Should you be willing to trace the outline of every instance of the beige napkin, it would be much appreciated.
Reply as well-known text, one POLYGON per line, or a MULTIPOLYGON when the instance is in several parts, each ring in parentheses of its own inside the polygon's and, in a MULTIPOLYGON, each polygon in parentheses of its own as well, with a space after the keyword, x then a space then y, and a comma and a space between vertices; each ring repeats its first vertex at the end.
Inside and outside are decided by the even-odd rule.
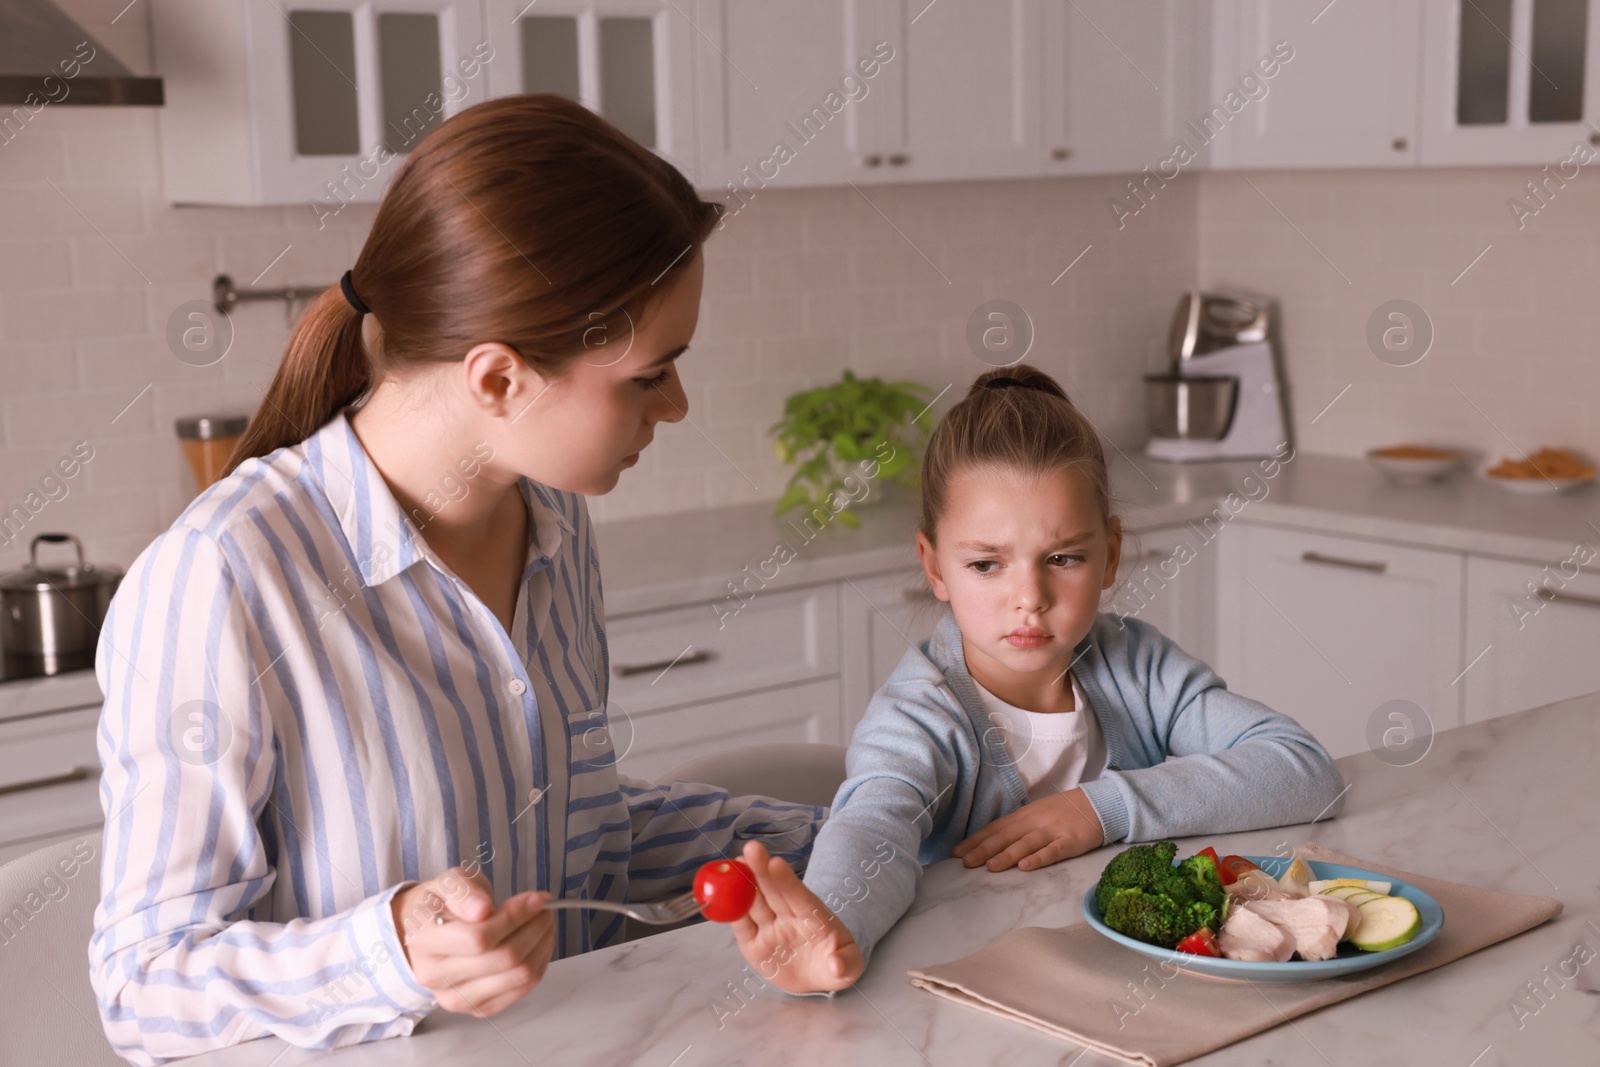
POLYGON ((966 958, 909 972, 915 985, 950 999, 1017 1021, 1131 1064, 1160 1067, 1182 1063, 1319 1008, 1437 967, 1546 922, 1561 913, 1562 903, 1554 898, 1491 891, 1432 878, 1354 858, 1308 843, 1295 850, 1300 858, 1360 867, 1407 881, 1433 896, 1445 914, 1444 928, 1430 944, 1389 964, 1338 978, 1302 983, 1247 983, 1183 973, 1113 942, 1083 922, 1062 928, 1022 928, 1009 932, 966 958))

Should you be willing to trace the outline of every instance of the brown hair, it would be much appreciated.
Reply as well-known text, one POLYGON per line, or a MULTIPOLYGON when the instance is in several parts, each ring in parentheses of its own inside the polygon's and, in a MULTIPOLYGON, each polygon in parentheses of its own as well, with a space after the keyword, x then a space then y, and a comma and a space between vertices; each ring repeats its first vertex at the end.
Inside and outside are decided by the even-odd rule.
POLYGON ((270 388, 230 458, 226 473, 248 459, 303 441, 346 406, 360 399, 386 372, 407 366, 460 360, 475 343, 502 341, 543 374, 558 378, 583 351, 585 338, 598 327, 614 338, 638 321, 663 274, 683 269, 720 219, 723 206, 702 200, 682 173, 586 108, 554 93, 502 97, 467 108, 430 132, 398 171, 351 271, 352 288, 378 321, 378 342, 363 343, 362 320, 335 284, 316 297, 297 325, 270 388))
POLYGON ((1034 475, 1068 468, 1082 472, 1086 478, 1108 529, 1113 516, 1106 459, 1095 428, 1050 375, 1029 364, 988 370, 974 381, 965 398, 952 407, 932 434, 923 458, 920 475, 921 532, 934 543, 937 524, 945 509, 948 481, 958 470, 969 467, 1011 470, 1034 475))

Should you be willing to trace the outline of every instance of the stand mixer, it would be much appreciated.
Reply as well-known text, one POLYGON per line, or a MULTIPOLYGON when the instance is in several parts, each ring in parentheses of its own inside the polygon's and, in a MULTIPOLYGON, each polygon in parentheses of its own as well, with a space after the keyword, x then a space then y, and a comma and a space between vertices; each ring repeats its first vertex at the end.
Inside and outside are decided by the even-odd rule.
POLYGON ((1146 376, 1147 407, 1152 436, 1145 451, 1151 458, 1172 462, 1268 457, 1289 440, 1282 393, 1269 331, 1270 300, 1252 294, 1190 291, 1181 297, 1168 344, 1174 363, 1171 374, 1146 376))

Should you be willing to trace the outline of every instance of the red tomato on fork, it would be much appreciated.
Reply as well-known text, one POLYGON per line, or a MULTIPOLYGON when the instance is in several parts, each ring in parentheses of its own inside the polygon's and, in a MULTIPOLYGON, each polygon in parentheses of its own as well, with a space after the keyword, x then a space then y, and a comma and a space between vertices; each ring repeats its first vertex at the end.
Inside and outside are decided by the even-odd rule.
POLYGON ((693 883, 693 895, 705 917, 713 922, 731 923, 746 915, 753 904, 758 889, 753 871, 740 859, 721 859, 706 863, 697 871, 693 883))

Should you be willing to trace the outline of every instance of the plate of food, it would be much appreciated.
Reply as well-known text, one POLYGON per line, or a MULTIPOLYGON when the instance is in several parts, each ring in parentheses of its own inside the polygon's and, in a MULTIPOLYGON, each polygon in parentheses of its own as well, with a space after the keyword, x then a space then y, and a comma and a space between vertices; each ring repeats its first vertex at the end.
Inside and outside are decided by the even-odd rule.
POLYGON ((1439 934, 1445 920, 1442 908, 1427 892, 1393 877, 1355 867, 1288 857, 1218 855, 1211 847, 1180 861, 1173 841, 1134 845, 1114 856, 1083 900, 1082 911, 1089 924, 1101 934, 1143 955, 1204 976, 1260 982, 1296 982, 1331 978, 1380 966, 1419 949, 1439 934))
POLYGON ((1368 460, 1399 485, 1422 485, 1438 480, 1456 466, 1462 457, 1459 452, 1425 445, 1402 444, 1368 450, 1368 460))
POLYGON ((1497 464, 1484 472, 1489 479, 1508 491, 1525 495, 1554 495, 1595 481, 1597 468, 1570 450, 1563 448, 1543 447, 1521 459, 1504 458, 1497 464))

